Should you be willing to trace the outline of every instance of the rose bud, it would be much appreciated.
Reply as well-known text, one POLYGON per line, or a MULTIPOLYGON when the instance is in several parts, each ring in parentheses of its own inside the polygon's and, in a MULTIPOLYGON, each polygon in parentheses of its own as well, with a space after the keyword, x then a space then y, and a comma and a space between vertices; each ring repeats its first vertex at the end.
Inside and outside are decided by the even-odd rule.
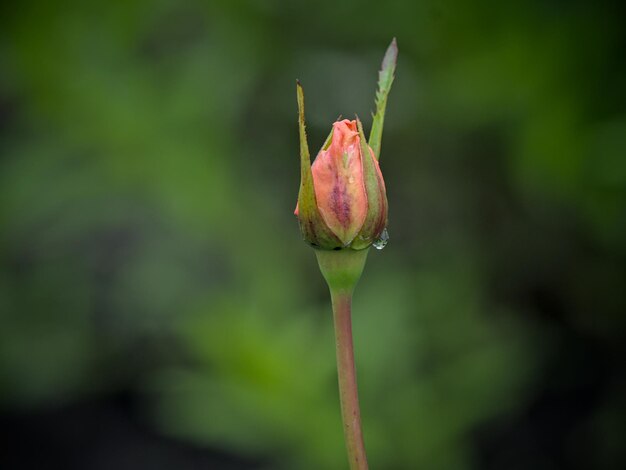
POLYGON ((316 248, 325 249, 336 249, 347 248, 358 250, 366 248, 383 236, 387 222, 387 201, 384 181, 374 152, 366 141, 360 119, 335 121, 331 134, 311 166, 304 121, 304 101, 302 88, 298 82, 297 89, 299 116, 301 166, 301 184, 295 214, 298 218, 304 239, 316 248))

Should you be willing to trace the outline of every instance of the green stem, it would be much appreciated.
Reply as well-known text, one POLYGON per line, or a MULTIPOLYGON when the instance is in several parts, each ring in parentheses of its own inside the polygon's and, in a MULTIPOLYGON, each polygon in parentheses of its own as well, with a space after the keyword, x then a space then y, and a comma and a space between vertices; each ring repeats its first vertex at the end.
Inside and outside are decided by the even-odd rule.
POLYGON ((362 433, 353 348, 351 313, 352 293, 359 279, 366 261, 368 250, 348 250, 330 251, 316 250, 317 259, 322 273, 328 284, 332 301, 336 346, 336 354, 340 400, 344 432, 349 462, 351 470, 367 470, 368 468, 362 433))
POLYGON ((334 319, 337 364, 340 400, 345 440, 351 470, 367 470, 368 467, 361 427, 360 411, 358 397, 356 373, 354 360, 351 318, 351 310, 352 292, 340 290, 336 291, 331 289, 331 295, 334 319))

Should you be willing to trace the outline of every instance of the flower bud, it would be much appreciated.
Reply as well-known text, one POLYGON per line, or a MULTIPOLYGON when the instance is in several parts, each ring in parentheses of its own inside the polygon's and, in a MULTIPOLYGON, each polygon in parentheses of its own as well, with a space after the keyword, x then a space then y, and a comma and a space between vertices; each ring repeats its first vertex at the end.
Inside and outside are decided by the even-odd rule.
POLYGON ((315 247, 323 249, 334 249, 349 248, 359 250, 369 247, 382 233, 387 223, 387 203, 385 186, 380 168, 373 152, 366 141, 360 120, 344 120, 335 122, 330 136, 311 166, 304 124, 304 106, 302 88, 298 82, 298 94, 301 160, 301 182, 298 202, 295 213, 299 220, 302 233, 305 240, 315 247))

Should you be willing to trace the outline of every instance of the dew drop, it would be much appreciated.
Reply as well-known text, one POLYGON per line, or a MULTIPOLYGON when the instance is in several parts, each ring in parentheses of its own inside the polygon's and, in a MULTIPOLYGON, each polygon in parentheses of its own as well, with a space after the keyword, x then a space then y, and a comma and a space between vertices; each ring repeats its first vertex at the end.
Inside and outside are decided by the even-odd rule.
POLYGON ((373 244, 374 248, 381 250, 386 246, 389 240, 389 235, 387 229, 385 228, 382 232, 379 237, 373 244))

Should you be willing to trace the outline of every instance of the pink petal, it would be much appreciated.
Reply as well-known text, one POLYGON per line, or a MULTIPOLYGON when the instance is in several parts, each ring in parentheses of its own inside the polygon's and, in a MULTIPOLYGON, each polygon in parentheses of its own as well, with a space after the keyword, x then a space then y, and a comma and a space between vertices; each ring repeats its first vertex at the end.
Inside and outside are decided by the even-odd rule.
POLYGON ((355 121, 344 120, 335 123, 331 145, 327 150, 320 151, 312 166, 312 171, 315 191, 318 207, 326 224, 345 245, 349 244, 359 232, 366 218, 368 207, 362 169, 359 138, 355 121))

